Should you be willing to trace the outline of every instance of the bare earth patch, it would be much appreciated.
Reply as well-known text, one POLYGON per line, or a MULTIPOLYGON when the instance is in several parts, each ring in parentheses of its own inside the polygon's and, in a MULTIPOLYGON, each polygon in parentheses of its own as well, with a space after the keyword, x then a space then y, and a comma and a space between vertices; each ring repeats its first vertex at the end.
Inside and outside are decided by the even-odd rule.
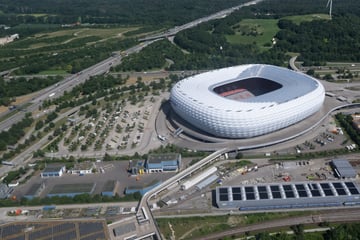
MULTIPOLYGON (((33 93, 29 94, 21 96, 16 97, 16 101, 11 104, 12 105, 18 105, 23 103, 29 100, 36 95, 36 93, 33 93)), ((0 113, 6 112, 8 109, 8 107, 4 106, 0 106, 0 113)))

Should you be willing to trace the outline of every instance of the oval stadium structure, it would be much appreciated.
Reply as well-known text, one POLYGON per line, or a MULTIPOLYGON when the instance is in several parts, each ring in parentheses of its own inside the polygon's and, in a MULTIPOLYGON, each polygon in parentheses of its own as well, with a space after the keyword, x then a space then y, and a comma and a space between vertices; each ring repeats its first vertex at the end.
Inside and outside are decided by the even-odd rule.
POLYGON ((269 133, 287 127, 304 119, 318 111, 322 106, 325 96, 325 90, 321 83, 315 79, 307 75, 284 68, 269 65, 254 64, 231 67, 207 72, 184 79, 176 84, 171 90, 170 101, 173 110, 184 120, 194 126, 214 136, 225 138, 249 138, 269 133))

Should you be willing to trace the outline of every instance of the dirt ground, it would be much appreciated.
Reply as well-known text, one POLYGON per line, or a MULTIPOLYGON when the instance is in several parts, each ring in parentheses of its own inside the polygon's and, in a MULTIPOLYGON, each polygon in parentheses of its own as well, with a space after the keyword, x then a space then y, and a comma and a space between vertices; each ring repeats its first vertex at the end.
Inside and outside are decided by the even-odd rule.
MULTIPOLYGON (((36 93, 32 93, 30 94, 21 96, 17 97, 16 96, 16 101, 11 104, 13 105, 17 105, 21 104, 26 101, 27 101, 33 97, 36 93)), ((8 107, 6 106, 0 106, 0 113, 6 112, 8 109, 8 107)))

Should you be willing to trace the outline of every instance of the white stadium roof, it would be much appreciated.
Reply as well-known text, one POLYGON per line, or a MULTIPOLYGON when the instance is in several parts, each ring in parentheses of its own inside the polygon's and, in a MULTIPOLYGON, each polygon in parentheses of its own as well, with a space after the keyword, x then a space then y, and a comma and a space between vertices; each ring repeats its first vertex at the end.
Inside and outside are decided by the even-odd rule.
POLYGON ((231 111, 235 111, 247 109, 260 109, 291 100, 302 96, 317 88, 319 84, 316 80, 311 78, 307 75, 298 73, 288 69, 269 65, 253 64, 255 65, 244 65, 214 70, 187 78, 177 84, 176 87, 182 93, 192 100, 216 109, 226 109, 231 111), (280 89, 258 96, 241 100, 241 101, 229 99, 230 98, 223 97, 214 92, 213 89, 218 86, 237 81, 257 77, 267 79, 278 83, 282 85, 280 89))
POLYGON ((257 136, 278 130, 305 119, 319 110, 323 103, 325 96, 324 87, 315 79, 307 75, 284 68, 268 65, 252 64, 238 66, 216 70, 189 77, 177 83, 171 91, 170 102, 175 112, 190 124, 204 131, 216 136, 228 138, 245 138, 257 136), (231 84, 235 87, 234 91, 245 91, 246 96, 236 100, 220 94, 217 90, 221 92, 229 87, 232 92, 231 84))

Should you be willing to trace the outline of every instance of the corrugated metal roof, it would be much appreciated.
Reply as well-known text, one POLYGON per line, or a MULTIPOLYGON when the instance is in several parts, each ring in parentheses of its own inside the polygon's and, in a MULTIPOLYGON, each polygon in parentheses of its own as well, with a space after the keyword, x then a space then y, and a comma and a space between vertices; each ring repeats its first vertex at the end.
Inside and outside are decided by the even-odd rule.
POLYGON ((332 161, 332 163, 339 177, 351 178, 355 178, 357 174, 357 173, 353 167, 351 165, 348 160, 344 159, 336 159, 332 161))
POLYGON ((216 180, 218 177, 217 175, 213 175, 209 177, 203 181, 196 185, 196 188, 200 190, 205 187, 207 186, 216 180))

